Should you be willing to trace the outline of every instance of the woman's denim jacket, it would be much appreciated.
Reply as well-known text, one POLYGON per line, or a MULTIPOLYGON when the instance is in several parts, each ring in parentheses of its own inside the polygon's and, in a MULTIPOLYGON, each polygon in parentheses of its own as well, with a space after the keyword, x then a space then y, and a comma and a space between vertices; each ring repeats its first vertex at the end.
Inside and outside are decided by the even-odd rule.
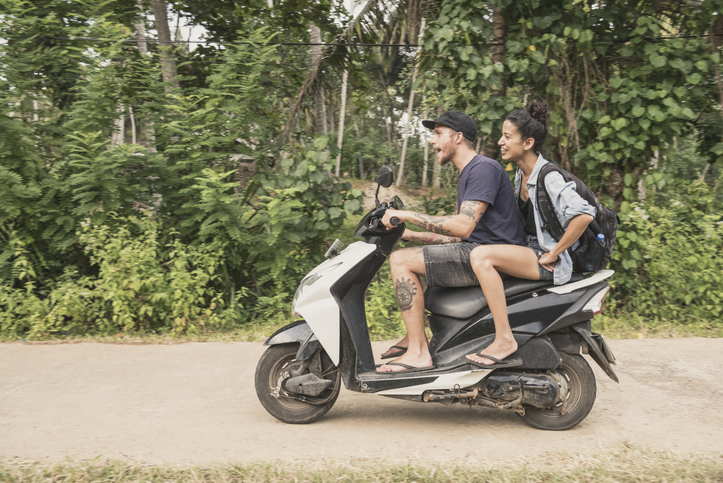
MULTIPOLYGON (((550 172, 545 178, 545 184, 550 200, 554 203, 555 211, 562 226, 566 229, 571 219, 582 214, 588 214, 595 216, 597 210, 577 193, 574 182, 566 182, 559 172, 550 172)), ((540 213, 537 201, 537 182, 539 171, 548 162, 540 154, 526 185, 534 212, 534 217, 539 245, 547 252, 551 251, 557 243, 547 231, 543 231, 540 213)), ((565 284, 572 276, 572 260, 567 250, 560 255, 554 270, 554 285, 565 284)), ((515 179, 515 200, 519 197, 522 176, 522 172, 518 167, 515 179)), ((572 245, 573 249, 577 247, 577 241, 572 245)))

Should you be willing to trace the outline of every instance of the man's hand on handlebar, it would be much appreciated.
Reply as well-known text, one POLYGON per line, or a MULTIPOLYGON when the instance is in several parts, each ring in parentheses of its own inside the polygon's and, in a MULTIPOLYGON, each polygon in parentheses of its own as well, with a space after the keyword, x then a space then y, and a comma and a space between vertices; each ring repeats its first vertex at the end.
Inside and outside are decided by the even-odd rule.
POLYGON ((383 216, 381 221, 385 226, 387 230, 393 229, 394 228, 401 223, 401 218, 405 211, 398 210, 388 209, 383 216))

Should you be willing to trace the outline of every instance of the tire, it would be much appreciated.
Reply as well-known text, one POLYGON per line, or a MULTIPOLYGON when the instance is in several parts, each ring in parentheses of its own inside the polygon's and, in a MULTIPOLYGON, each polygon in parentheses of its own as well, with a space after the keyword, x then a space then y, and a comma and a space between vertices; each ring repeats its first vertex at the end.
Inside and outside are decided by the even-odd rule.
POLYGON ((341 379, 338 371, 325 352, 321 350, 321 361, 324 378, 332 380, 332 384, 318 397, 303 396, 304 400, 294 399, 294 395, 287 393, 283 388, 283 381, 285 377, 286 367, 295 359, 299 346, 298 344, 282 344, 269 347, 259 360, 255 376, 255 385, 258 398, 264 408, 273 416, 283 422, 293 424, 309 424, 320 418, 330 410, 338 397, 341 379))
POLYGON ((592 408, 596 397, 596 383, 594 373, 584 358, 580 355, 576 355, 560 352, 562 359, 561 365, 552 372, 557 376, 564 378, 568 385, 568 393, 566 399, 566 414, 562 415, 563 402, 559 402, 552 408, 542 409, 529 406, 525 406, 525 415, 518 415, 528 425, 537 429, 559 431, 571 429, 585 419, 592 408))

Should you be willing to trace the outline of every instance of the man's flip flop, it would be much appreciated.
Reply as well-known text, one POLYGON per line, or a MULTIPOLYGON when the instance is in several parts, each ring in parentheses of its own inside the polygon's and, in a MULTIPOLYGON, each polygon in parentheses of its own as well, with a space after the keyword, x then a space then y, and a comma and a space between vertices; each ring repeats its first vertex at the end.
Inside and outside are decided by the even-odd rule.
POLYGON ((416 367, 402 363, 394 362, 390 362, 384 365, 391 365, 398 366, 406 368, 401 371, 381 372, 377 371, 377 373, 382 374, 404 374, 414 372, 418 372, 430 370, 435 368, 434 364, 433 366, 423 367, 422 368, 416 367))
POLYGON ((480 353, 474 355, 488 359, 494 362, 493 364, 484 364, 473 361, 467 358, 466 359, 469 364, 482 368, 489 369, 493 369, 508 367, 516 367, 522 365, 522 360, 518 358, 512 359, 501 360, 492 356, 480 353))
POLYGON ((407 352, 407 348, 401 346, 395 345, 391 347, 387 350, 395 349, 399 350, 391 354, 385 356, 382 356, 381 359, 387 359, 401 356, 407 352))

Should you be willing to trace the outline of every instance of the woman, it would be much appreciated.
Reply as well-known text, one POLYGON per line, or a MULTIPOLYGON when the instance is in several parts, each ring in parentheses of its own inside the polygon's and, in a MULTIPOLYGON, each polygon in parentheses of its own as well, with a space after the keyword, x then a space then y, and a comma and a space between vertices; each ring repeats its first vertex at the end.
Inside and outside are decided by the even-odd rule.
POLYGON ((574 244, 595 216, 595 209, 575 192, 575 183, 566 181, 558 171, 550 172, 545 178, 545 187, 565 232, 562 238, 557 243, 547 231, 543 231, 537 201, 537 176, 542 166, 548 163, 540 153, 547 134, 547 120, 550 112, 544 103, 534 100, 528 108, 514 111, 504 121, 502 135, 498 143, 503 160, 514 162, 518 167, 515 180, 515 196, 523 218, 527 246, 503 245, 486 245, 475 248, 471 254, 471 264, 483 291, 493 317, 496 335, 492 344, 479 353, 466 356, 470 363, 484 368, 521 365, 519 359, 502 361, 518 349, 510 327, 502 279, 499 271, 515 277, 533 280, 551 280, 557 285, 566 283, 572 275, 572 261, 567 249, 574 244))

